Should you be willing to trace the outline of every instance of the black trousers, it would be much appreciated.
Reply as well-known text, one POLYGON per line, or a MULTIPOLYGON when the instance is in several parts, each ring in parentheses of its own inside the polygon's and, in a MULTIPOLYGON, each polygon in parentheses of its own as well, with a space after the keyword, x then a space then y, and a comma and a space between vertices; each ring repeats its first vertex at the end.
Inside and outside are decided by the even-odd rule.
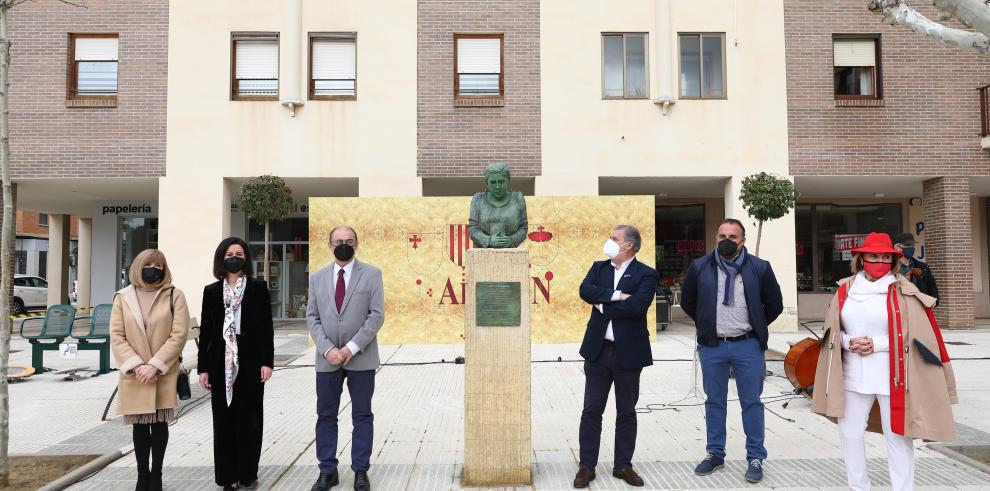
POLYGON ((223 374, 210 373, 211 397, 213 416, 215 475, 215 483, 220 486, 232 485, 239 482, 245 484, 257 480, 263 433, 263 401, 264 385, 260 380, 260 366, 241 366, 233 388, 233 397, 231 405, 227 407, 223 374))
POLYGON ((619 365, 613 344, 607 342, 596 360, 585 361, 584 366, 586 381, 585 386, 584 405, 579 429, 580 465, 593 470, 598 463, 602 426, 602 419, 611 387, 615 385, 616 417, 614 468, 631 467, 631 462, 635 448, 637 432, 637 420, 635 408, 638 401, 641 369, 624 369, 619 365))

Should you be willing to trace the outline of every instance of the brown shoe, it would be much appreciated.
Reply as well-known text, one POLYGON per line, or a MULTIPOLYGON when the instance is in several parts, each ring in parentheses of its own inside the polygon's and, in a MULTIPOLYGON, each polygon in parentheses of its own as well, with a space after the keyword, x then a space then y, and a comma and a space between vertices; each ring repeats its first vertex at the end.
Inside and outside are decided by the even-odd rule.
POLYGON ((632 486, 640 487, 644 486, 644 480, 630 467, 625 468, 621 468, 613 470, 613 476, 623 480, 628 484, 632 486))
POLYGON ((590 482, 594 480, 596 476, 594 469, 590 469, 585 467, 579 467, 579 471, 578 471, 573 483, 575 488, 587 488, 590 482))

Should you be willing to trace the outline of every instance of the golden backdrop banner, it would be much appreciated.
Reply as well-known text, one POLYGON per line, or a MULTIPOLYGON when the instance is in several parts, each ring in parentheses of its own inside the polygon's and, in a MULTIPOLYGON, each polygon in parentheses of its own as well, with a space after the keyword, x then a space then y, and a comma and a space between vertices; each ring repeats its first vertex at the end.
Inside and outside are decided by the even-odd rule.
MULTIPOLYGON (((379 334, 379 342, 386 344, 456 344, 464 341, 465 251, 472 247, 467 229, 470 197, 419 197, 415 198, 309 198, 309 271, 314 272, 331 264, 333 257, 328 245, 328 233, 337 225, 349 225, 357 231, 359 243, 356 258, 382 269, 386 303, 385 322, 379 334)), ((603 260, 602 246, 616 224, 630 224, 640 229, 643 240, 637 258, 653 268, 655 261, 655 206, 653 196, 609 196, 563 197, 540 196, 526 198, 529 224, 528 237, 520 247, 530 250, 531 271, 529 288, 532 338, 534 343, 569 343, 582 341, 591 307, 579 298, 579 287, 593 261, 603 260)), ((655 305, 648 314, 649 325, 656 325, 655 305)))

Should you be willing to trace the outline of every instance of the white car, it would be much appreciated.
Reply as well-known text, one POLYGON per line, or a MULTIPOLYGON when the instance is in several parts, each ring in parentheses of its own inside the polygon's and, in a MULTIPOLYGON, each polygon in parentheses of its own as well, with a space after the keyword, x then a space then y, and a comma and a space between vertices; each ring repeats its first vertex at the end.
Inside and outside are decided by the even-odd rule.
POLYGON ((14 275, 14 295, 12 309, 15 314, 25 314, 28 308, 46 308, 48 297, 48 285, 46 280, 37 276, 21 275, 14 275))

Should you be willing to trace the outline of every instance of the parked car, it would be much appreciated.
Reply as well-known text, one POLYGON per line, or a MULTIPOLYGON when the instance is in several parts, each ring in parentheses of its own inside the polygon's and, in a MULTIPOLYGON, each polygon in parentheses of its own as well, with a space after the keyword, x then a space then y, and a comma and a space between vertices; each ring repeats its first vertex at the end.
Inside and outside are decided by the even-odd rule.
POLYGON ((23 314, 30 308, 46 308, 48 296, 48 284, 46 280, 37 276, 21 275, 14 275, 14 295, 12 309, 15 314, 23 314))

